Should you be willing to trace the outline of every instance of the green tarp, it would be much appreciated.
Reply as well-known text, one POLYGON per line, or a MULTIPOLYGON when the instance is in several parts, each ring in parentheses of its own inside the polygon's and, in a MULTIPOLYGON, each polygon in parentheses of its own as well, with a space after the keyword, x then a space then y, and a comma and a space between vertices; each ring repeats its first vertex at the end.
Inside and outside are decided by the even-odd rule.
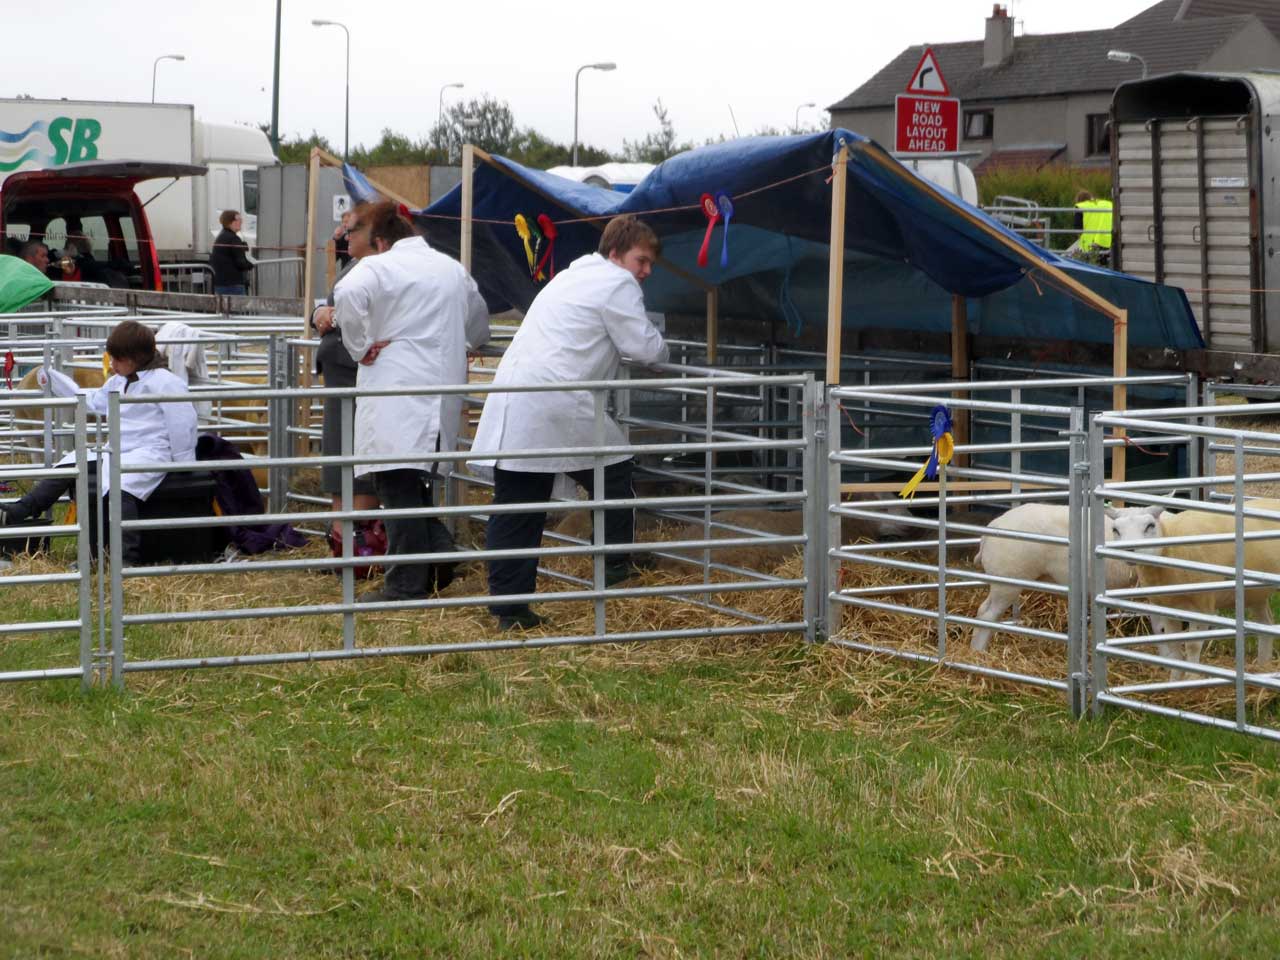
POLYGON ((43 296, 53 287, 53 283, 35 267, 24 260, 13 256, 0 255, 0 314, 17 312, 43 296))

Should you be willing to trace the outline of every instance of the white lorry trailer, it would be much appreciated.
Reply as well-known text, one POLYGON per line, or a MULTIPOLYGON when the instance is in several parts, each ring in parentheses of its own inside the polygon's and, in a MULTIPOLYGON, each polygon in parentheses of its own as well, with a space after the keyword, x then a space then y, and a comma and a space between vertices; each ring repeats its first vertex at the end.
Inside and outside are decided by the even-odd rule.
MULTIPOLYGON (((241 236, 251 245, 255 245, 258 195, 257 166, 275 164, 268 139, 257 127, 209 123, 196 119, 192 105, 0 98, 0 194, 4 178, 14 172, 68 166, 87 161, 136 160, 205 165, 209 169, 206 176, 140 182, 135 189, 147 212, 160 263, 204 261, 220 228, 218 217, 223 209, 237 209, 245 215, 241 236)), ((57 248, 65 238, 51 236, 46 241, 57 248)))

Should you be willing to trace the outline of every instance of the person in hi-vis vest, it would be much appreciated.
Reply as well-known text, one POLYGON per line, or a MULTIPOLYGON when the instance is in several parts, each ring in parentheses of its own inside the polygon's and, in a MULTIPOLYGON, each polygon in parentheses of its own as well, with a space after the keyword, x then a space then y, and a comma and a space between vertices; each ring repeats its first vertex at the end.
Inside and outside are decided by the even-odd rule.
POLYGON ((1112 201, 1104 199, 1095 199, 1089 191, 1083 189, 1077 193, 1074 206, 1080 211, 1075 216, 1075 227, 1081 231, 1079 238, 1071 250, 1083 254, 1090 254, 1099 248, 1109 251, 1112 246, 1112 228, 1113 224, 1112 201))

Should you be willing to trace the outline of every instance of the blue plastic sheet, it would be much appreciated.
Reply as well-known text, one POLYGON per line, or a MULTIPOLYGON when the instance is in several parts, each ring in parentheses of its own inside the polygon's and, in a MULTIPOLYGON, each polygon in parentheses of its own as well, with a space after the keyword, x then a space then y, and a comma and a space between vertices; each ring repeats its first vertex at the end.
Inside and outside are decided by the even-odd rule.
MULTIPOLYGON (((722 312, 767 323, 780 319, 792 331, 826 323, 832 162, 842 144, 850 147, 845 224, 846 268, 842 321, 849 328, 950 332, 952 294, 969 297, 970 332, 983 335, 1110 343, 1112 321, 1053 285, 1041 267, 1052 264, 1129 314, 1129 341, 1135 346, 1189 349, 1204 345, 1183 291, 1062 258, 1013 233, 980 211, 907 171, 874 142, 844 129, 810 135, 740 139, 683 153, 659 165, 629 195, 608 191, 527 168, 499 156, 477 166, 474 181, 473 272, 491 306, 527 306, 537 291, 512 220, 520 213, 532 224, 542 212, 558 223, 555 257, 558 267, 595 248, 604 223, 612 216, 631 212, 651 223, 663 243, 663 258, 677 269, 660 266, 645 285, 646 306, 658 312, 701 312, 706 294, 699 281, 720 286, 722 312), (727 268, 718 266, 723 225, 715 227, 708 268, 695 265, 708 220, 698 205, 701 195, 724 190, 734 199, 727 268)), ((433 244, 456 254, 459 247, 460 186, 414 216, 433 244)), ((347 185, 353 196, 362 196, 368 184, 353 170, 347 185)))

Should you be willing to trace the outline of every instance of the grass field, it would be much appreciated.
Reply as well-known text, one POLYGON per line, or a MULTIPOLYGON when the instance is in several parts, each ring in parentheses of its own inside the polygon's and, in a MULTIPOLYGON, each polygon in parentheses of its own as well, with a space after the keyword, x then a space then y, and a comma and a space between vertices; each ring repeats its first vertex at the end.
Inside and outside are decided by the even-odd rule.
MULTIPOLYGON (((0 686, 0 955, 125 957, 678 956, 1269 956, 1280 952, 1280 881, 1270 851, 1280 843, 1275 745, 1125 712, 1074 723, 1056 697, 777 638, 538 651, 215 672, 133 675, 123 695, 60 682, 0 686)), ((27 638, 0 637, 2 666, 47 663, 48 649, 27 638)), ((433 635, 441 627, 412 614, 379 620, 378 639, 433 635)), ((10 588, 4 617, 58 612, 37 594, 10 588)), ((139 635, 140 649, 184 649, 194 627, 139 635)), ((300 645, 334 626, 294 626, 300 645)))

